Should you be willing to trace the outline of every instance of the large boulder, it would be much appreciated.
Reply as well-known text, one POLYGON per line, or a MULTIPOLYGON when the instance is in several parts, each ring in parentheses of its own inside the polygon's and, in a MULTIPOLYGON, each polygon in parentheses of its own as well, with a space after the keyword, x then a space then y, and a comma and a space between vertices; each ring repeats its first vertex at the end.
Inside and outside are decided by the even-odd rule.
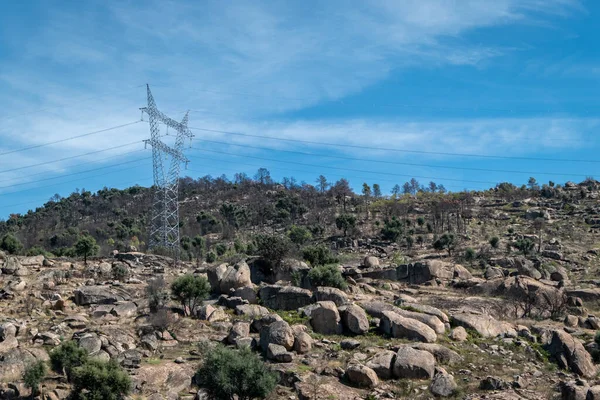
POLYGON ((382 332, 394 338, 402 338, 430 343, 436 342, 437 337, 435 331, 428 326, 421 322, 410 318, 406 318, 393 311, 384 311, 380 321, 380 328, 382 332))
POLYGON ((449 323, 449 318, 446 313, 435 307, 415 302, 409 301, 402 301, 401 306, 416 310, 418 312, 435 316, 444 323, 449 323))
POLYGON ((344 328, 348 331, 353 334, 361 335, 367 333, 369 329, 369 323, 366 312, 362 308, 354 304, 350 304, 341 308, 340 307, 341 317, 342 323, 344 328))
POLYGON ((334 302, 328 301, 317 302, 317 306, 311 311, 310 320, 311 325, 314 331, 321 334, 331 335, 336 334, 341 334, 342 332, 341 318, 334 302))
POLYGON ((438 367, 436 371, 435 375, 431 382, 430 389, 431 393, 435 396, 442 397, 450 397, 456 392, 457 386, 452 375, 448 374, 445 369, 438 367))
POLYGON ((241 338, 250 337, 250 323, 243 321, 236 321, 232 326, 228 336, 227 340, 229 344, 236 344, 237 339, 241 338))
POLYGON ((553 330, 549 344, 547 345, 547 349, 551 356, 556 359, 560 367, 570 370, 577 374, 586 378, 591 378, 595 376, 597 371, 590 354, 585 348, 581 342, 563 330, 553 330))
POLYGON ((415 349, 420 350, 426 351, 432 354, 437 362, 443 364, 450 365, 455 364, 463 360, 463 357, 456 352, 442 345, 434 343, 414 343, 409 345, 411 347, 415 349))
POLYGON ((16 326, 12 323, 8 322, 0 323, 0 353, 3 353, 15 348, 18 347, 18 341, 16 337, 17 331, 16 326))
POLYGON ((251 287, 252 283, 250 277, 250 269, 248 265, 245 261, 241 261, 236 264, 228 267, 223 276, 221 280, 219 285, 221 293, 228 293, 231 289, 235 289, 243 287, 251 287))
POLYGON ((346 294, 341 290, 336 288, 330 287, 318 287, 314 293, 315 299, 318 301, 333 301, 338 307, 348 303, 348 298, 346 294))
POLYGON ((581 299, 587 302, 596 302, 600 301, 600 288, 586 288, 584 289, 572 289, 567 291, 567 295, 571 297, 576 297, 581 299))
POLYGON ((6 259, 2 267, 2 273, 9 275, 13 274, 22 267, 21 263, 17 257, 12 256, 7 258, 6 259))
POLYGON ((312 348, 313 339, 306 331, 306 325, 295 325, 291 327, 293 331, 294 335, 294 344, 293 348, 296 353, 300 354, 304 354, 309 352, 312 348))
POLYGON ((287 350, 284 346, 275 344, 270 342, 267 347, 267 358, 276 362, 288 363, 293 361, 293 354, 287 351, 287 350))
POLYGON ((129 294, 123 288, 113 288, 106 286, 84 286, 74 290, 74 300, 77 305, 106 304, 113 304, 122 301, 128 301, 131 299, 129 294))
POLYGON ((540 271, 535 268, 533 262, 523 257, 518 257, 514 259, 515 265, 519 274, 530 277, 537 280, 541 279, 542 275, 540 271))
POLYGON ((397 351, 393 369, 393 374, 396 378, 405 379, 429 379, 433 377, 435 370, 435 358, 428 352, 403 346, 397 351))
POLYGON ((252 318, 262 317, 263 316, 269 314, 269 310, 262 306, 255 304, 240 304, 242 305, 237 305, 234 312, 238 315, 246 316, 252 318))
POLYGON ((437 317, 432 315, 401 309, 397 309, 393 311, 395 312, 403 317, 413 319, 421 322, 428 326, 435 331, 436 334, 441 334, 445 332, 445 326, 443 322, 437 317))
POLYGON ((380 263, 378 258, 374 256, 366 256, 363 261, 362 266, 366 268, 375 268, 380 266, 380 263))
POLYGON ((422 284, 433 280, 437 280, 441 282, 449 282, 454 279, 465 280, 472 278, 470 272, 460 265, 438 260, 426 260, 411 264, 401 265, 397 268, 398 279, 413 284, 422 284))
POLYGON ((220 283, 228 269, 228 265, 224 263, 220 264, 211 266, 207 269, 207 277, 213 292, 220 293, 220 283))
POLYGON ((365 365, 375 371, 378 377, 382 379, 391 379, 393 376, 393 367, 396 355, 396 353, 392 351, 388 350, 383 351, 378 353, 367 362, 365 365))
POLYGON ((93 355, 91 356, 98 354, 100 351, 102 346, 102 342, 100 338, 95 334, 87 334, 79 339, 78 343, 79 347, 80 347, 86 350, 88 354, 93 355))
POLYGON ((24 266, 34 266, 39 267, 43 265, 45 258, 43 255, 37 255, 39 256, 34 256, 22 257, 20 260, 21 265, 24 266))
POLYGON ((499 321, 488 315, 467 313, 466 311, 452 315, 452 321, 453 325, 462 327, 476 331, 481 337, 494 337, 498 336, 511 337, 517 337, 517 333, 513 325, 503 321, 499 321))
POLYGON ((313 302, 312 292, 308 290, 292 286, 267 285, 260 288, 259 295, 263 305, 271 309, 280 310, 296 310, 299 308, 307 306, 313 302))
POLYGON ((276 321, 270 324, 262 326, 260 333, 260 344, 263 351, 267 351, 269 344, 274 344, 283 346, 287 351, 292 350, 295 340, 293 331, 287 322, 283 321, 276 321))
POLYGON ((348 381, 352 384, 360 387, 373 388, 379 384, 379 380, 377 375, 374 370, 366 366, 362 365, 358 365, 354 364, 349 366, 346 370, 346 377, 348 381))

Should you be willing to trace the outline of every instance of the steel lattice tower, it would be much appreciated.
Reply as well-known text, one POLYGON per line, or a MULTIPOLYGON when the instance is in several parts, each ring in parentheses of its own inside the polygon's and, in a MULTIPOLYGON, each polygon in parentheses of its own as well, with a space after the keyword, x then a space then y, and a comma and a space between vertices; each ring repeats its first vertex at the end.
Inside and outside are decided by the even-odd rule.
POLYGON ((148 84, 147 87, 148 106, 140 109, 148 115, 151 136, 150 140, 144 140, 145 144, 152 146, 154 188, 153 202, 151 213, 151 220, 149 230, 149 248, 163 247, 172 252, 175 258, 179 258, 179 213, 178 190, 180 167, 183 162, 187 167, 188 160, 183 153, 183 146, 185 138, 191 139, 193 135, 187 125, 188 121, 188 114, 187 112, 181 122, 177 122, 158 110, 148 84), (174 147, 170 147, 161 140, 160 123, 177 132, 174 147), (169 169, 165 170, 165 163, 170 159, 169 169))

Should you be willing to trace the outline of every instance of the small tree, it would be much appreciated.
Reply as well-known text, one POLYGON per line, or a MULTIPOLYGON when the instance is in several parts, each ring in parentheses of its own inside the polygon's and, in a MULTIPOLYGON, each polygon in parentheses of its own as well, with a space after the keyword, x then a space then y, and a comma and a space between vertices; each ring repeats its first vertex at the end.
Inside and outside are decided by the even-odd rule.
POLYGON ((258 356, 253 353, 248 346, 239 350, 235 350, 221 346, 219 346, 206 353, 203 364, 197 371, 196 381, 209 392, 212 398, 219 400, 230 400, 236 397, 240 400, 263 399, 267 397, 275 387, 278 380, 277 375, 268 369, 258 356))
POLYGON ((514 243, 513 247, 517 248, 520 251, 525 255, 529 254, 533 249, 535 245, 530 239, 522 238, 524 239, 519 239, 514 243))
POLYGON ((303 251, 303 256, 304 260, 308 261, 312 266, 323 265, 338 262, 337 258, 332 255, 330 250, 326 245, 320 244, 322 245, 311 246, 307 246, 303 251))
POLYGON ((469 263, 471 266, 473 261, 476 257, 476 253, 474 249, 472 248, 467 248, 465 251, 464 257, 465 261, 469 262, 469 263))
POLYGON ((338 216, 337 215, 335 222, 338 229, 343 231, 344 236, 347 236, 347 231, 354 228, 356 224, 356 217, 352 215, 348 214, 342 214, 338 216))
POLYGON ((396 242, 400 238, 403 233, 404 229, 404 223, 400 220, 395 217, 391 217, 393 219, 384 221, 384 226, 381 230, 381 234, 384 239, 389 241, 396 242))
POLYGON ((84 263, 87 264, 87 257, 96 255, 99 251, 99 247, 96 242, 96 241, 92 236, 88 235, 82 235, 79 239, 74 246, 75 254, 79 256, 84 258, 84 263))
POLYGON ((23 248, 22 244, 17 237, 10 233, 6 233, 0 241, 0 250, 4 250, 10 254, 16 254, 20 252, 23 248))
POLYGON ((24 374, 23 379, 26 387, 30 388, 32 392, 32 397, 37 395, 39 392, 39 387, 41 383, 44 379, 47 372, 47 368, 45 362, 41 361, 37 361, 26 368, 24 374))
POLYGON ((290 241, 287 237, 283 236, 261 234, 256 236, 254 240, 257 254, 274 269, 280 266, 282 261, 289 253, 291 249, 291 245, 290 241))
POLYGON ((320 286, 333 287, 343 290, 347 288, 347 284, 344 279, 337 265, 329 264, 331 265, 318 266, 311 269, 308 273, 308 277, 310 281, 312 286, 316 287, 320 286))
POLYGON ((449 256, 451 256, 453 250, 456 244, 455 241, 455 237, 453 234, 449 233, 445 233, 433 243, 434 248, 439 251, 446 250, 448 251, 449 256))
POLYGON ((303 245, 312 239, 312 234, 308 229, 294 225, 293 224, 287 234, 291 241, 299 247, 303 245))
POLYGON ((197 275, 188 274, 179 277, 172 283, 171 288, 173 294, 181 303, 189 314, 194 315, 197 306, 205 299, 209 296, 211 289, 210 285, 206 277, 197 275))
POLYGON ((499 246, 499 238, 495 236, 489 240, 489 244, 493 247, 491 248, 497 249, 499 246))
POLYGON ((163 308, 167 303, 169 299, 169 295, 166 289, 166 284, 164 278, 161 276, 156 277, 156 278, 149 280, 146 289, 146 293, 148 297, 148 301, 149 307, 151 312, 154 313, 163 308))
POLYGON ((131 380, 128 374, 113 360, 107 362, 99 360, 89 360, 87 363, 73 370, 73 389, 71 394, 75 400, 123 400, 131 391, 131 380))
POLYGON ((86 350, 78 346, 76 342, 72 341, 65 341, 51 351, 49 357, 50 355, 51 368, 56 372, 65 375, 70 382, 73 369, 82 365, 88 361, 88 354, 86 350))

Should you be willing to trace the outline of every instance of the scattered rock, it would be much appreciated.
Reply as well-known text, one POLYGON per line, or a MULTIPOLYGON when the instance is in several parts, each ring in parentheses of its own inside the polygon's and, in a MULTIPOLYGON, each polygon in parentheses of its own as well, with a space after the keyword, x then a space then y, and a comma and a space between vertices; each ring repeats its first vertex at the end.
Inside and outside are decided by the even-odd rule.
POLYGON ((330 287, 318 287, 314 293, 315 298, 317 302, 324 301, 331 301, 335 303, 338 307, 348 303, 348 298, 346 294, 341 290, 336 288, 330 287))
POLYGON ((458 342, 462 342, 466 340, 468 336, 467 332, 466 331, 463 326, 458 326, 452 330, 449 336, 450 338, 451 339, 458 342))
POLYGON ((267 351, 269 344, 274 344, 283 346, 286 351, 293 348, 295 339, 293 331, 287 322, 283 321, 276 321, 270 324, 262 326, 260 333, 260 344, 264 352, 267 351))
POLYGON ((317 307, 311 311, 310 322, 313 329, 317 333, 329 335, 342 333, 341 319, 336 306, 334 302, 328 301, 317 302, 317 307))
POLYGON ((378 258, 374 256, 366 256, 363 261, 362 266, 366 268, 375 268, 380 266, 380 263, 378 258))
POLYGON ((378 377, 382 379, 391 379, 393 375, 393 367, 396 355, 396 353, 392 351, 386 350, 378 353, 366 363, 366 366, 370 368, 375 371, 378 377))
POLYGON ((509 388, 509 384, 505 381, 498 377, 490 376, 488 376, 480 382, 479 388, 482 390, 506 390, 509 388))
POLYGON ((287 351, 284 346, 272 343, 269 343, 267 349, 267 358, 274 361, 284 363, 292 362, 293 358, 293 354, 287 351))
POLYGON ((374 388, 379 384, 379 380, 377 375, 374 370, 366 366, 360 365, 350 365, 346 370, 346 377, 351 384, 361 387, 374 388))
POLYGON ((435 370, 435 357, 428 352, 420 350, 417 350, 407 346, 403 346, 398 350, 393 367, 393 374, 396 378, 405 379, 429 379, 433 377, 435 370))
POLYGON ((587 378, 591 378, 595 376, 597 372, 596 368, 593 363, 591 356, 580 342, 568 333, 561 330, 553 330, 550 342, 547 348, 552 357, 556 359, 561 368, 569 369, 579 375, 587 378))
POLYGON ((452 315, 452 321, 454 325, 461 326, 475 331, 483 337, 494 337, 498 336, 513 337, 517 337, 517 333, 512 324, 505 322, 496 320, 488 315, 474 314, 463 312, 452 315))
POLYGON ((381 319, 380 326, 381 331, 390 336, 396 338, 405 338, 410 340, 414 340, 431 343, 435 342, 437 338, 436 332, 428 326, 419 321, 413 319, 405 318, 392 311, 384 311, 381 319))
POLYGON ((366 312, 359 306, 354 304, 350 304, 340 309, 342 323, 344 328, 351 333, 358 335, 361 335, 367 333, 369 329, 369 323, 366 312))
POLYGON ((456 392, 457 386, 452 375, 448 374, 446 370, 440 367, 437 367, 433 378, 429 388, 432 394, 436 396, 443 397, 450 397, 456 392))

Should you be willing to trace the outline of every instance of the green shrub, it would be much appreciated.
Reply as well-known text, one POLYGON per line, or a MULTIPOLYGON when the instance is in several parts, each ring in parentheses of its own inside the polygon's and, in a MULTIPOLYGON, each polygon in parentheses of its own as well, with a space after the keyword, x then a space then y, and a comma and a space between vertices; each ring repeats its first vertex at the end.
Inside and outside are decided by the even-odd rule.
POLYGON ((112 268, 112 274, 114 279, 117 280, 122 281, 126 279, 129 275, 129 271, 127 267, 123 264, 114 264, 112 268))
POLYGON ((73 369, 82 365, 88 361, 88 354, 86 350, 78 346, 76 342, 72 341, 67 341, 62 343, 51 351, 49 357, 50 355, 51 369, 60 374, 65 374, 70 382, 73 369))
POLYGON ((244 253, 246 249, 244 245, 240 240, 236 239, 234 242, 234 248, 237 254, 238 253, 244 253))
POLYGON ((448 251, 449 256, 451 256, 451 254, 456 244, 455 241, 455 237, 454 235, 449 233, 445 233, 433 243, 433 247, 437 250, 439 251, 444 250, 444 249, 448 251))
POLYGON ((209 263, 214 263, 217 259, 217 255, 213 252, 208 252, 206 256, 206 261, 209 263))
POLYGON ((196 381, 209 392, 212 398, 219 400, 230 400, 236 396, 240 400, 248 400, 257 398, 264 399, 270 394, 277 384, 277 375, 268 369, 258 356, 247 347, 237 350, 219 346, 205 354, 204 362, 197 372, 196 381))
POLYGON ((224 243, 220 243, 215 246, 215 249, 218 256, 223 256, 227 251, 227 247, 224 243))
POLYGON ((313 267, 308 273, 308 277, 310 281, 312 286, 316 287, 320 286, 333 287, 343 290, 347 288, 347 284, 344 279, 340 271, 338 265, 328 265, 313 267))
POLYGON ((96 240, 92 236, 88 235, 82 235, 74 245, 74 250, 76 255, 84 258, 84 263, 87 263, 87 257, 96 255, 99 251, 100 247, 96 244, 96 240))
POLYGON ((30 388, 32 391, 32 395, 35 396, 39 391, 39 387, 41 383, 44 379, 47 372, 47 368, 45 362, 41 361, 37 361, 26 368, 24 374, 23 379, 26 387, 30 388))
POLYGON ((309 262, 313 266, 329 264, 338 262, 338 259, 332 255, 330 249, 324 245, 320 245, 312 246, 308 246, 303 249, 303 259, 309 262))
POLYGON ((148 297, 148 302, 151 313, 155 313, 166 305, 169 299, 169 295, 166 289, 166 284, 164 279, 161 275, 155 278, 148 281, 148 285, 146 287, 146 294, 148 297))
POLYGON ((534 242, 529 239, 518 239, 512 246, 516 248, 520 251, 525 255, 529 254, 533 249, 535 246, 534 242))
POLYGON ((107 362, 99 360, 90 360, 81 366, 74 369, 72 378, 73 384, 72 397, 76 400, 120 400, 130 393, 131 389, 131 380, 128 374, 113 360, 107 362))
POLYGON ((6 233, 0 240, 0 250, 4 250, 10 254, 16 254, 20 252, 23 248, 22 244, 17 237, 10 233, 6 233))
POLYGON ((500 241, 498 237, 495 236, 491 238, 489 242, 491 246, 495 249, 497 249, 499 246, 499 241, 500 241))
POLYGON ((279 267, 284 258, 291 252, 291 242, 287 237, 274 235, 261 234, 256 236, 254 240, 256 245, 257 253, 264 261, 268 263, 271 268, 279 267))
POLYGON ((248 255, 252 255, 256 254, 256 246, 254 245, 255 244, 251 242, 247 244, 245 253, 248 255))
POLYGON ((391 217, 393 219, 384 221, 384 226, 381 230, 381 234, 384 239, 390 241, 395 242, 402 236, 404 228, 404 223, 400 220, 395 217, 391 217))
POLYGON ((186 274, 177 278, 171 285, 171 289, 174 296, 177 297, 186 310, 192 315, 194 315, 197 306, 199 306, 202 301, 207 298, 210 293, 211 289, 210 285, 206 277, 202 276, 198 276, 190 274, 186 274))
POLYGON ((338 216, 337 215, 335 222, 338 229, 343 231, 344 236, 347 236, 347 231, 354 228, 356 224, 356 217, 352 215, 348 214, 342 214, 338 216))
POLYGON ((290 229, 287 233, 288 236, 293 243, 299 246, 301 246, 308 242, 312 239, 312 235, 310 231, 306 228, 297 226, 293 224, 290 229))
POLYGON ((35 256, 42 255, 46 257, 50 257, 51 253, 47 251, 43 248, 40 246, 34 246, 30 248, 29 248, 25 254, 27 256, 35 256))
POLYGON ((472 262, 476 257, 476 251, 472 248, 467 248, 465 251, 464 257, 465 261, 470 262, 472 262))

